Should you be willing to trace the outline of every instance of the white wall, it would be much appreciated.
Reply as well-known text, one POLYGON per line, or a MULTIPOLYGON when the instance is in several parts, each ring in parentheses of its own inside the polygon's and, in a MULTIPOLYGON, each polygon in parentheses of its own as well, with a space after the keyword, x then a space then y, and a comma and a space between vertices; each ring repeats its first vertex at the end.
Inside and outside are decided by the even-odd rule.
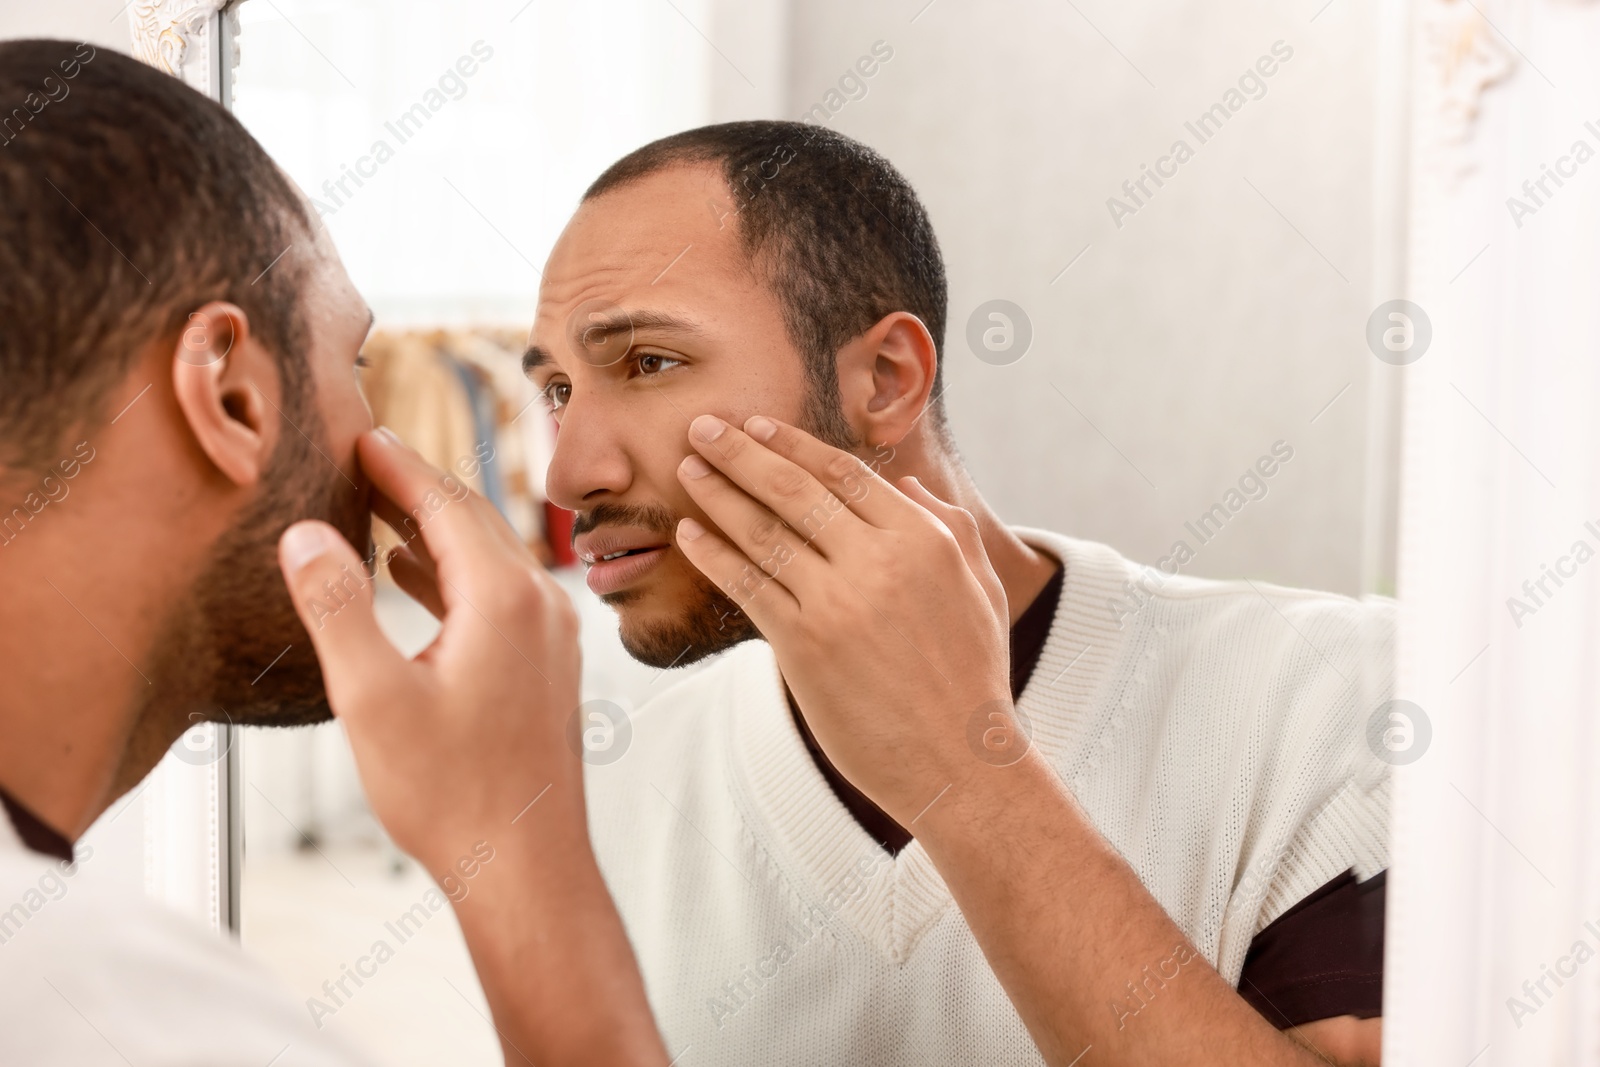
POLYGON ((791 7, 788 116, 800 117, 879 39, 895 54, 829 124, 882 150, 924 195, 941 239, 952 286, 946 363, 953 428, 979 484, 1007 518, 1111 543, 1135 558, 1156 563, 1180 536, 1199 549, 1190 573, 1264 578, 1356 593, 1360 574, 1367 375, 1376 364, 1363 342, 1366 319, 1379 300, 1371 290, 1375 25, 1373 0, 1306 1, 1289 7, 1252 0, 1221 7, 1189 0, 1123 6, 1106 0, 933 0, 811 0, 791 7), (1018 364, 996 367, 975 359, 964 337, 974 307, 994 297, 1020 304, 1033 323, 1032 348, 1018 364), (1279 438, 1294 447, 1294 459, 1269 481, 1269 496, 1247 506, 1204 548, 1182 526, 1214 503, 1279 438), (1209 143, 1202 144, 1184 129, 1279 39, 1294 53, 1209 143), (1197 152, 1136 214, 1114 225, 1105 201, 1182 136, 1197 152))
POLYGON ((34 38, 41 37, 86 41, 96 46, 131 52, 131 40, 126 0, 0 0, 0 39, 34 38))
MULTIPOLYGON (((1374 0, 1304 1, 1291 9, 1257 0, 1218 8, 1187 0, 1132 7, 1093 0, 1065 6, 1044 0, 764 0, 746 3, 718 0, 683 34, 706 34, 714 117, 800 116, 880 39, 895 55, 829 123, 883 150, 912 180, 930 206, 952 280, 947 397, 959 443, 981 485, 1006 517, 1112 543, 1133 557, 1155 563, 1181 538, 1198 550, 1190 572, 1218 576, 1246 575, 1355 593, 1360 586, 1368 373, 1384 373, 1362 342, 1367 315, 1387 294, 1373 289, 1374 265, 1385 260, 1373 230, 1374 0), (1035 331, 1030 352, 1010 367, 980 363, 965 344, 967 318, 980 303, 998 297, 1022 306, 1035 331), (1183 528, 1233 486, 1241 473, 1282 438, 1296 457, 1205 546, 1183 528), (1208 144, 1184 129, 1279 39, 1295 52, 1208 144), (1182 136, 1196 154, 1119 229, 1105 201, 1182 136)), ((121 0, 0 1, 0 34, 68 36, 126 48, 121 0)))
POLYGON ((378 315, 378 327, 453 324, 529 327, 536 307, 540 268, 586 186, 610 162, 643 142, 708 121, 709 51, 695 26, 710 24, 703 0, 611 0, 598 4, 482 0, 456 5, 442 22, 434 0, 251 0, 240 7, 240 61, 232 84, 234 113, 308 195, 332 234, 351 278, 378 315))

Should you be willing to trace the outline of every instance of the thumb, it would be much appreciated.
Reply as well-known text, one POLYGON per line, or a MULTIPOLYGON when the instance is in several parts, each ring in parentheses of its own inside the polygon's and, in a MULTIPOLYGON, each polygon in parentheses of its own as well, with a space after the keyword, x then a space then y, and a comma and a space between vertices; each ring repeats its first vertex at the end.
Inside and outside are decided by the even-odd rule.
POLYGON ((354 548, 329 524, 318 521, 301 521, 289 527, 279 540, 279 560, 293 603, 319 657, 330 706, 341 717, 363 703, 364 695, 379 684, 392 685, 409 665, 379 629, 374 609, 373 584, 354 548))

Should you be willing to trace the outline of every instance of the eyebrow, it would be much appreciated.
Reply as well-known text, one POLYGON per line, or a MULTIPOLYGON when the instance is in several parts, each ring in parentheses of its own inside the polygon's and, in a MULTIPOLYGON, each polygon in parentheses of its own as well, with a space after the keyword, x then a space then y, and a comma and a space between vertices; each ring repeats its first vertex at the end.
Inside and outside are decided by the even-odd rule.
MULTIPOLYGON (((648 331, 652 333, 690 337, 700 336, 702 332, 698 324, 689 319, 663 312, 643 311, 632 313, 620 310, 608 315, 597 315, 583 332, 595 341, 604 341, 619 333, 648 331)), ((556 361, 549 351, 537 345, 529 344, 522 357, 522 369, 525 376, 556 361)))

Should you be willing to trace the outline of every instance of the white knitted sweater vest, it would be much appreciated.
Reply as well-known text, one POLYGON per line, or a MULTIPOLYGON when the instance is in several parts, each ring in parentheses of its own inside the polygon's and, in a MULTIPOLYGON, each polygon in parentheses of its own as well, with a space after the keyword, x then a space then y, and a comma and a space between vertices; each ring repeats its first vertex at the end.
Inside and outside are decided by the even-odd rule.
MULTIPOLYGON (((671 1055, 686 1067, 783 1064, 827 1065, 1036 1064, 1043 1063, 930 859, 916 841, 892 859, 853 820, 814 765, 792 721, 770 646, 752 640, 638 709, 624 757, 586 770, 591 828, 603 873, 622 915, 671 1055)), ((1033 724, 1033 738, 1093 821, 1209 962, 1235 983, 1253 935, 1293 904, 1349 868, 1364 880, 1387 866, 1388 768, 1366 744, 1367 719, 1392 689, 1393 604, 1249 583, 1194 580, 1130 563, 1108 547, 1036 530, 1017 531, 1066 565, 1061 602, 1044 648, 1019 703, 1033 724)), ((1138 1011, 1132 990, 1109 1013, 1138 1011)))

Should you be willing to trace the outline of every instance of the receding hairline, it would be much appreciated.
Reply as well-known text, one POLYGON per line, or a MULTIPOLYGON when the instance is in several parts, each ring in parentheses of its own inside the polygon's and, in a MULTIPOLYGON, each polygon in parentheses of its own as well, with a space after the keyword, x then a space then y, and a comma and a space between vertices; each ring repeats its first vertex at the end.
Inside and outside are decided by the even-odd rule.
MULTIPOLYGON (((748 120, 704 126, 669 135, 633 150, 606 168, 585 191, 582 203, 643 184, 650 177, 703 166, 719 173, 726 207, 713 203, 720 226, 731 225, 744 262, 777 297, 788 337, 806 358, 806 372, 820 390, 836 388, 837 369, 832 362, 841 345, 893 310, 907 311, 924 323, 941 358, 948 321, 948 286, 942 258, 927 210, 908 179, 880 151, 839 131, 812 123, 787 120, 748 120)), ((933 404, 939 424, 943 422, 942 388, 933 404)), ((935 372, 936 385, 943 372, 942 357, 935 372)))
POLYGON ((687 148, 663 156, 646 167, 626 172, 601 184, 604 174, 586 189, 580 201, 580 205, 645 184, 652 179, 673 173, 699 171, 716 178, 724 189, 731 192, 732 188, 728 174, 728 164, 720 154, 703 151, 695 151, 687 148))
POLYGON ((717 177, 725 189, 732 191, 730 173, 734 165, 734 155, 707 143, 692 143, 660 147, 653 142, 626 155, 604 170, 585 190, 579 203, 586 203, 611 193, 640 185, 654 177, 674 171, 702 170, 717 177))
POLYGON ((718 209, 722 217, 719 228, 728 227, 746 268, 754 269, 756 248, 752 247, 745 227, 740 225, 740 211, 736 206, 734 186, 722 157, 713 155, 702 155, 693 157, 663 159, 653 166, 629 174, 596 190, 593 185, 584 195, 568 227, 584 210, 605 202, 610 197, 639 192, 652 181, 697 173, 716 182, 716 191, 726 198, 724 205, 707 204, 705 210, 718 209))

